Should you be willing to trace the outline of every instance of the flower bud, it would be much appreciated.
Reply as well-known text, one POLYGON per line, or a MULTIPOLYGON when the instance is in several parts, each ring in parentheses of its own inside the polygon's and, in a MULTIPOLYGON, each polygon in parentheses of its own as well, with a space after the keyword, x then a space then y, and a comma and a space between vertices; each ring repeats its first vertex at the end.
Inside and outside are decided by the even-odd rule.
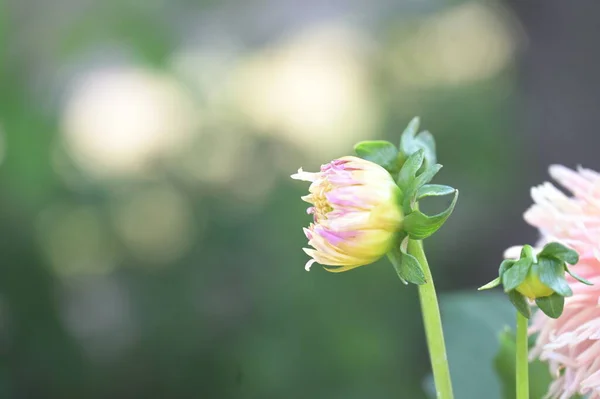
POLYGON ((402 210, 399 204, 401 192, 389 173, 382 167, 372 162, 351 156, 346 156, 322 166, 320 172, 314 173, 305 172, 301 169, 291 178, 311 182, 308 195, 301 198, 312 205, 306 212, 313 215, 314 222, 304 229, 305 234, 313 248, 303 248, 311 258, 305 266, 307 271, 314 262, 325 265, 338 267, 325 269, 335 272, 345 271, 374 262, 388 252, 394 243, 395 233, 401 229, 403 218, 402 210))
POLYGON ((551 288, 541 282, 539 276, 539 264, 534 264, 530 269, 525 279, 516 289, 516 291, 532 300, 539 298, 546 297, 552 295, 555 291, 551 288))

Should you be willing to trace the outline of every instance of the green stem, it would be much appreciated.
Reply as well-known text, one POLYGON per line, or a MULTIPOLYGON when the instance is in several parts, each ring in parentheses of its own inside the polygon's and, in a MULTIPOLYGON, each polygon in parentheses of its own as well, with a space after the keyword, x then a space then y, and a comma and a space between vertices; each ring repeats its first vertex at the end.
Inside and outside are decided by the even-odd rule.
POLYGON ((527 331, 528 327, 528 319, 523 316, 520 312, 517 312, 516 350, 516 399, 529 399, 528 357, 528 335, 527 331))
POLYGON ((424 324, 430 358, 436 389, 438 399, 453 399, 453 394, 449 368, 447 358, 440 314, 434 283, 424 251, 421 240, 409 240, 408 247, 408 252, 418 260, 423 269, 425 275, 426 283, 418 286, 424 324))

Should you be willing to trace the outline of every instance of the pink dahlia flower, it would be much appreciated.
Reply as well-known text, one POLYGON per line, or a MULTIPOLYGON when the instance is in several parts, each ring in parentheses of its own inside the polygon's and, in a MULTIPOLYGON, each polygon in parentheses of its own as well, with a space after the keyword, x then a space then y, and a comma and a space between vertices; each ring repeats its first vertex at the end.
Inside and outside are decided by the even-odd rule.
POLYGON ((540 245, 553 241, 557 241, 576 250, 580 256, 580 261, 574 268, 575 272, 594 283, 594 286, 587 286, 567 276, 574 295, 566 299, 563 315, 556 319, 551 319, 540 311, 536 311, 530 333, 539 333, 532 356, 548 362, 551 372, 555 379, 550 388, 547 397, 565 399, 570 398, 576 394, 589 395, 589 399, 600 399, 600 193, 600 174, 591 170, 580 168, 574 171, 562 166, 550 166, 550 175, 573 195, 568 197, 549 182, 532 189, 532 197, 535 203, 524 215, 526 221, 539 229, 542 236, 540 245))
POLYGON ((402 210, 398 204, 401 192, 391 176, 384 168, 372 162, 351 156, 346 156, 322 166, 320 172, 313 173, 305 172, 301 169, 291 178, 311 182, 308 195, 301 198, 311 204, 307 212, 313 215, 313 222, 304 231, 310 245, 315 248, 303 248, 311 258, 304 267, 309 270, 312 264, 317 262, 323 265, 338 266, 334 268, 327 268, 328 271, 341 272, 374 262, 388 252, 393 244, 396 231, 400 230, 403 218, 402 210))

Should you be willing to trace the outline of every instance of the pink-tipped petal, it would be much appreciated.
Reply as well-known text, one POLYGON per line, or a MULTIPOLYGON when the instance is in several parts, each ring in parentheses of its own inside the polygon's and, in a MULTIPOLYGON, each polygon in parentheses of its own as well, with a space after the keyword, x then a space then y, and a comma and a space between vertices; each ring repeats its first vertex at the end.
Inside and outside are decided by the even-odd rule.
POLYGON ((355 157, 343 157, 322 166, 319 173, 304 172, 301 168, 292 178, 311 182, 308 194, 301 198, 312 205, 307 209, 307 213, 313 215, 313 223, 304 232, 312 248, 304 248, 305 252, 312 258, 305 267, 309 268, 315 261, 325 266, 335 266, 337 271, 343 271, 374 262, 389 250, 390 245, 401 225, 403 217, 402 211, 397 201, 400 191, 390 174, 384 169, 375 163, 355 157))

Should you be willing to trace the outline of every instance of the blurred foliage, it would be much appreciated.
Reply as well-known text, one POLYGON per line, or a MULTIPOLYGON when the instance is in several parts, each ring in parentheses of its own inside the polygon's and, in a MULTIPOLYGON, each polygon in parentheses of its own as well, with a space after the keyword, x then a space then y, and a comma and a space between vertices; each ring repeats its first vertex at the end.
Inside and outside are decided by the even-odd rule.
MULTIPOLYGON (((494 360, 494 365, 498 376, 502 385, 502 398, 507 399, 514 399, 516 390, 515 374, 516 370, 515 358, 516 356, 516 344, 514 331, 507 329, 499 335, 500 344, 500 348, 494 360)), ((529 369, 530 399, 540 399, 545 397, 551 382, 551 377, 547 364, 537 360, 530 363, 529 369)))
POLYGON ((498 349, 498 337, 499 331, 514 324, 515 315, 514 310, 505 295, 496 293, 461 292, 441 296, 443 320, 448 349, 448 355, 456 398, 474 398, 483 397, 491 399, 501 399, 501 387, 499 379, 494 373, 493 362, 498 349))
MULTIPOLYGON (((355 140, 386 139, 395 142, 411 116, 420 115, 424 127, 435 134, 444 181, 461 190, 461 201, 448 223, 426 244, 440 291, 477 287, 493 274, 504 247, 523 241, 512 230, 520 221, 528 160, 513 122, 518 101, 513 63, 520 38, 512 36, 510 12, 497 3, 429 1, 419 7, 413 2, 370 2, 367 6, 346 0, 331 8, 298 2, 86 1, 9 0, 0 13, 0 248, 0 398, 67 398, 192 397, 225 398, 425 398, 424 381, 429 368, 415 287, 403 287, 386 261, 342 275, 304 271, 302 226, 309 223, 301 200, 305 189, 288 178, 300 165, 311 171, 333 157, 350 153, 355 140), (365 18, 346 19, 350 12, 365 18)), ((449 298, 444 302, 449 342, 457 342, 452 320, 466 316, 473 347, 451 347, 450 361, 462 365, 459 353, 494 355, 486 339, 494 340, 501 322, 479 318, 449 298)), ((480 388, 458 384, 459 398, 469 399, 480 388)), ((479 379, 498 387, 489 376, 479 379)))
MULTIPOLYGON (((448 354, 456 397, 465 398, 514 399, 516 390, 515 383, 515 340, 514 333, 516 312, 504 293, 459 292, 445 295, 441 297, 444 327, 448 348, 448 354)), ((547 365, 537 360, 530 363, 530 399, 542 399, 546 393, 551 380, 547 365)), ((434 398, 432 378, 428 378, 429 395, 434 398)))

